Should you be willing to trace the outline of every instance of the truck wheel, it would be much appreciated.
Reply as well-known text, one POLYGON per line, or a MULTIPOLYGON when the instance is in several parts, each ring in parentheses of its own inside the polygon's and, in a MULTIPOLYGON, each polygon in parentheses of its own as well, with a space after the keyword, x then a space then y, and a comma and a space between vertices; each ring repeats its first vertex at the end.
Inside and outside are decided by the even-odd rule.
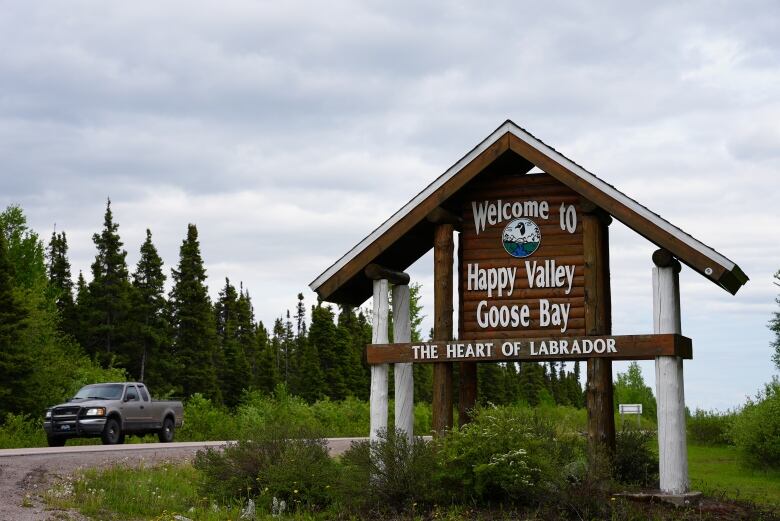
POLYGON ((66 438, 62 436, 49 436, 47 437, 48 445, 51 447, 62 447, 64 446, 66 442, 66 438))
POLYGON ((174 438, 175 426, 173 419, 169 417, 166 417, 163 422, 162 427, 158 433, 158 438, 160 442, 167 443, 172 442, 174 438))
POLYGON ((114 418, 109 418, 106 422, 101 438, 102 438, 102 443, 106 445, 110 445, 117 444, 122 436, 121 429, 118 422, 114 418))

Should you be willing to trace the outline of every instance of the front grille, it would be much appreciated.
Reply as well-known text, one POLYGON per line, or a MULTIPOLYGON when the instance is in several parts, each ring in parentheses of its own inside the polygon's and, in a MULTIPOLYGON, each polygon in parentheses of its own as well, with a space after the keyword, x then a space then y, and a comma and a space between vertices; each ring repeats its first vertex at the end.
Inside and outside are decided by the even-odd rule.
POLYGON ((81 408, 82 407, 76 406, 65 406, 61 407, 57 407, 53 409, 53 415, 60 416, 73 416, 77 415, 81 408))

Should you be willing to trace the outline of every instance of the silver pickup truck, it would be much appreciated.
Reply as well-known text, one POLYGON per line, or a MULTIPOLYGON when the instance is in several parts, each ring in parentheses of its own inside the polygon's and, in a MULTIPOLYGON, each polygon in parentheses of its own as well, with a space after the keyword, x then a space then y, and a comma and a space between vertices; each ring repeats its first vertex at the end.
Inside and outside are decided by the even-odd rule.
POLYGON ((175 429, 183 425, 183 406, 181 401, 172 401, 152 400, 144 383, 124 382, 94 384, 83 387, 66 403, 51 407, 45 412, 44 426, 49 446, 63 446, 67 439, 81 437, 101 437, 103 444, 122 444, 126 435, 143 435, 155 432, 161 442, 171 442, 174 438, 175 429))

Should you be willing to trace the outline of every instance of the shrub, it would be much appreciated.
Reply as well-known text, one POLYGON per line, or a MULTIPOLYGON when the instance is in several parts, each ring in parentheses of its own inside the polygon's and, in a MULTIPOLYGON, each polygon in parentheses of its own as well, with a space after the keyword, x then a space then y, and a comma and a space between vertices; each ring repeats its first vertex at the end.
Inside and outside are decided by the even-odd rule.
POLYGON ((616 451, 613 462, 614 478, 618 482, 629 485, 651 486, 656 484, 658 477, 659 462, 658 457, 651 448, 651 444, 655 439, 655 435, 650 431, 641 430, 624 427, 616 433, 616 451))
POLYGON ((724 445, 733 443, 730 437, 730 429, 735 415, 730 412, 722 413, 715 411, 708 411, 696 409, 693 415, 687 417, 687 428, 688 438, 691 442, 707 445, 724 445))
POLYGON ((46 438, 42 424, 42 418, 38 419, 27 415, 21 415, 7 414, 3 423, 0 429, 0 449, 42 446, 46 445, 46 438))
POLYGON ((780 381, 775 377, 771 382, 765 385, 765 389, 757 394, 755 401, 749 399, 740 413, 736 415, 733 421, 730 435, 739 450, 744 462, 749 466, 761 468, 780 468, 780 381))
POLYGON ((236 422, 236 433, 234 437, 245 439, 254 439, 258 432, 262 432, 270 425, 282 426, 286 429, 320 432, 319 424, 313 413, 313 409, 301 398, 289 395, 284 385, 277 385, 273 396, 269 396, 257 391, 246 392, 242 398, 241 404, 237 409, 235 414, 236 422))
POLYGON ((181 440, 194 441, 227 440, 235 439, 237 430, 235 417, 226 409, 213 403, 208 399, 197 393, 187 400, 184 406, 184 424, 176 436, 181 440))
POLYGON ((525 504, 538 500, 548 491, 563 486, 572 473, 581 468, 584 457, 584 443, 577 434, 569 431, 557 431, 554 425, 542 414, 532 409, 522 407, 504 408, 491 407, 476 410, 473 422, 437 440, 439 467, 438 479, 442 490, 447 491, 447 501, 510 502, 525 504))
POLYGON ((391 430, 380 433, 377 440, 371 442, 363 441, 353 443, 349 450, 342 456, 343 471, 339 489, 346 508, 364 513, 390 511, 398 512, 414 510, 416 505, 420 507, 432 504, 434 493, 433 479, 435 464, 434 447, 417 436, 410 441, 402 431, 391 430))
POLYGON ((254 438, 230 444, 222 450, 209 449, 197 452, 194 462, 195 468, 200 471, 202 477, 200 485, 203 493, 226 502, 238 499, 255 498, 259 506, 269 508, 273 499, 284 500, 290 510, 303 507, 308 510, 319 510, 331 502, 331 483, 335 483, 337 476, 336 464, 330 457, 324 440, 311 431, 274 423, 256 432, 254 438))

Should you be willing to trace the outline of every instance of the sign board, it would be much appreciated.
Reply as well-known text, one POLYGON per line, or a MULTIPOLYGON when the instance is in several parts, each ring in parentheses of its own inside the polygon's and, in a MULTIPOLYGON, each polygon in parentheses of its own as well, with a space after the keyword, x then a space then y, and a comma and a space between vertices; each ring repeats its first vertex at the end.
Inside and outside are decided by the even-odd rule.
POLYGON ((642 415, 642 404, 619 404, 619 414, 631 414, 642 415))
POLYGON ((419 363, 447 362, 516 361, 578 360, 593 357, 600 357, 621 360, 652 359, 658 356, 677 356, 688 359, 692 357, 691 339, 675 334, 652 335, 582 336, 573 337, 464 340, 418 343, 373 344, 367 345, 367 360, 369 364, 414 362, 419 363))
POLYGON ((463 228, 460 235, 459 263, 461 336, 475 340, 526 337, 585 335, 585 297, 583 229, 580 216, 580 198, 577 193, 547 174, 491 176, 477 179, 462 204, 463 228))

